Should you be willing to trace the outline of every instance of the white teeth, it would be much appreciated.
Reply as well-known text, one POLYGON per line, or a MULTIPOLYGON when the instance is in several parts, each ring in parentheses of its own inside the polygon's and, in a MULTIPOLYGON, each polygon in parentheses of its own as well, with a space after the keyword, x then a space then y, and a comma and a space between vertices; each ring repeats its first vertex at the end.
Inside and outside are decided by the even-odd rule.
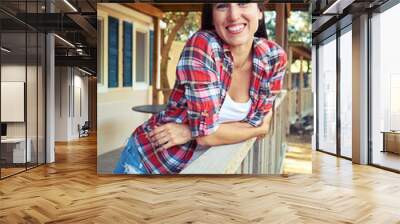
POLYGON ((243 29, 245 25, 243 24, 239 24, 241 25, 235 25, 227 27, 227 28, 230 32, 234 32, 235 33, 239 32, 243 29))

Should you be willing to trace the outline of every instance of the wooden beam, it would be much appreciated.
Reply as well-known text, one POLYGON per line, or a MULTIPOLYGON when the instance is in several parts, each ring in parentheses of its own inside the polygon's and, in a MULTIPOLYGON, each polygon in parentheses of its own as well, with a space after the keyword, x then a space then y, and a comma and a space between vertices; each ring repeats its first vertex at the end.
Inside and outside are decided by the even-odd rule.
MULTIPOLYGON (((307 3, 290 3, 290 11, 309 11, 309 4, 307 3)), ((265 3, 264 5, 266 10, 269 11, 274 11, 276 10, 276 6, 281 5, 286 3, 265 3)))
POLYGON ((292 46, 290 47, 294 54, 293 55, 294 60, 301 58, 308 60, 311 60, 311 52, 299 47, 292 46))
POLYGON ((164 12, 193 12, 198 11, 196 12, 201 12, 203 7, 203 3, 184 4, 180 3, 171 3, 167 4, 158 3, 152 5, 156 7, 159 9, 164 12))
POLYGON ((150 4, 146 3, 122 3, 122 5, 141 12, 150 16, 155 17, 160 19, 163 18, 163 12, 159 9, 150 4))

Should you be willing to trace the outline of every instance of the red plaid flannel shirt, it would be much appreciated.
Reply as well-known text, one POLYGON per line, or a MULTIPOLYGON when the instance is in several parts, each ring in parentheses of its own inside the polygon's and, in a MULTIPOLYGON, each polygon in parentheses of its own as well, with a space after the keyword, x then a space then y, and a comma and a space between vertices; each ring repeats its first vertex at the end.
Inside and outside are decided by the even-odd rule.
MULTIPOLYGON (((186 165, 190 159, 197 145, 194 139, 185 144, 172 147, 161 152, 156 152, 149 139, 148 134, 156 125, 171 122, 189 124, 193 138, 201 136, 209 135, 216 131, 219 125, 218 120, 218 113, 227 93, 230 84, 233 65, 232 56, 227 45, 212 31, 199 31, 188 40, 182 52, 176 71, 176 81, 168 102, 166 110, 154 115, 147 121, 136 129, 133 134, 137 148, 142 156, 142 162, 150 173, 157 174, 179 173, 186 165)), ((271 109, 277 92, 281 89, 287 61, 286 52, 274 42, 261 38, 254 37, 253 46, 253 69, 250 89, 251 109, 244 121, 254 126, 259 126, 262 122, 263 118, 271 109)))

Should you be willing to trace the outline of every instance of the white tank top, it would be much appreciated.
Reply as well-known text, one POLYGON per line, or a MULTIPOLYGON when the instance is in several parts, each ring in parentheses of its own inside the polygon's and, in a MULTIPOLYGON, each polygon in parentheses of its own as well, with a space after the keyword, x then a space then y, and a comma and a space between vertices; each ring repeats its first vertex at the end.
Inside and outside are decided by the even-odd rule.
POLYGON ((249 101, 245 103, 240 103, 236 102, 230 97, 228 93, 227 93, 224 101, 219 112, 219 123, 229 122, 236 121, 240 121, 246 118, 246 117, 250 110, 251 106, 251 99, 247 100, 249 101))

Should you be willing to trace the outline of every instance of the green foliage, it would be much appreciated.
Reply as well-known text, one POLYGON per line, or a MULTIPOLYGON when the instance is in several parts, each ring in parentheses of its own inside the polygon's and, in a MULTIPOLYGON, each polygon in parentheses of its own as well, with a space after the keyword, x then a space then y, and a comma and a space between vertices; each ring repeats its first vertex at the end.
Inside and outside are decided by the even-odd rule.
POLYGON ((276 38, 275 32, 276 22, 275 20, 276 16, 276 12, 274 11, 265 11, 264 13, 265 19, 265 23, 267 31, 268 39, 275 40, 276 38))
MULTIPOLYGON (((189 13, 185 22, 183 26, 178 32, 175 39, 177 41, 182 41, 184 42, 188 40, 190 36, 198 30, 199 30, 201 22, 201 13, 199 12, 189 12, 189 13)), ((183 14, 183 12, 166 12, 164 16, 163 21, 167 24, 167 28, 164 30, 165 34, 164 32, 165 37, 167 37, 175 25, 175 23, 183 14)))
POLYGON ((311 43, 312 39, 311 34, 311 14, 307 12, 299 11, 293 11, 288 19, 288 31, 289 41, 292 42, 301 42, 307 44, 305 45, 311 47, 311 43))
MULTIPOLYGON (((288 20, 288 38, 290 42, 301 42, 306 44, 306 45, 311 47, 311 17, 310 13, 301 11, 292 11, 288 20)), ((269 39, 275 40, 276 38, 275 32, 276 22, 275 23, 276 15, 276 11, 267 11, 264 13, 265 17, 265 22, 269 39)))

